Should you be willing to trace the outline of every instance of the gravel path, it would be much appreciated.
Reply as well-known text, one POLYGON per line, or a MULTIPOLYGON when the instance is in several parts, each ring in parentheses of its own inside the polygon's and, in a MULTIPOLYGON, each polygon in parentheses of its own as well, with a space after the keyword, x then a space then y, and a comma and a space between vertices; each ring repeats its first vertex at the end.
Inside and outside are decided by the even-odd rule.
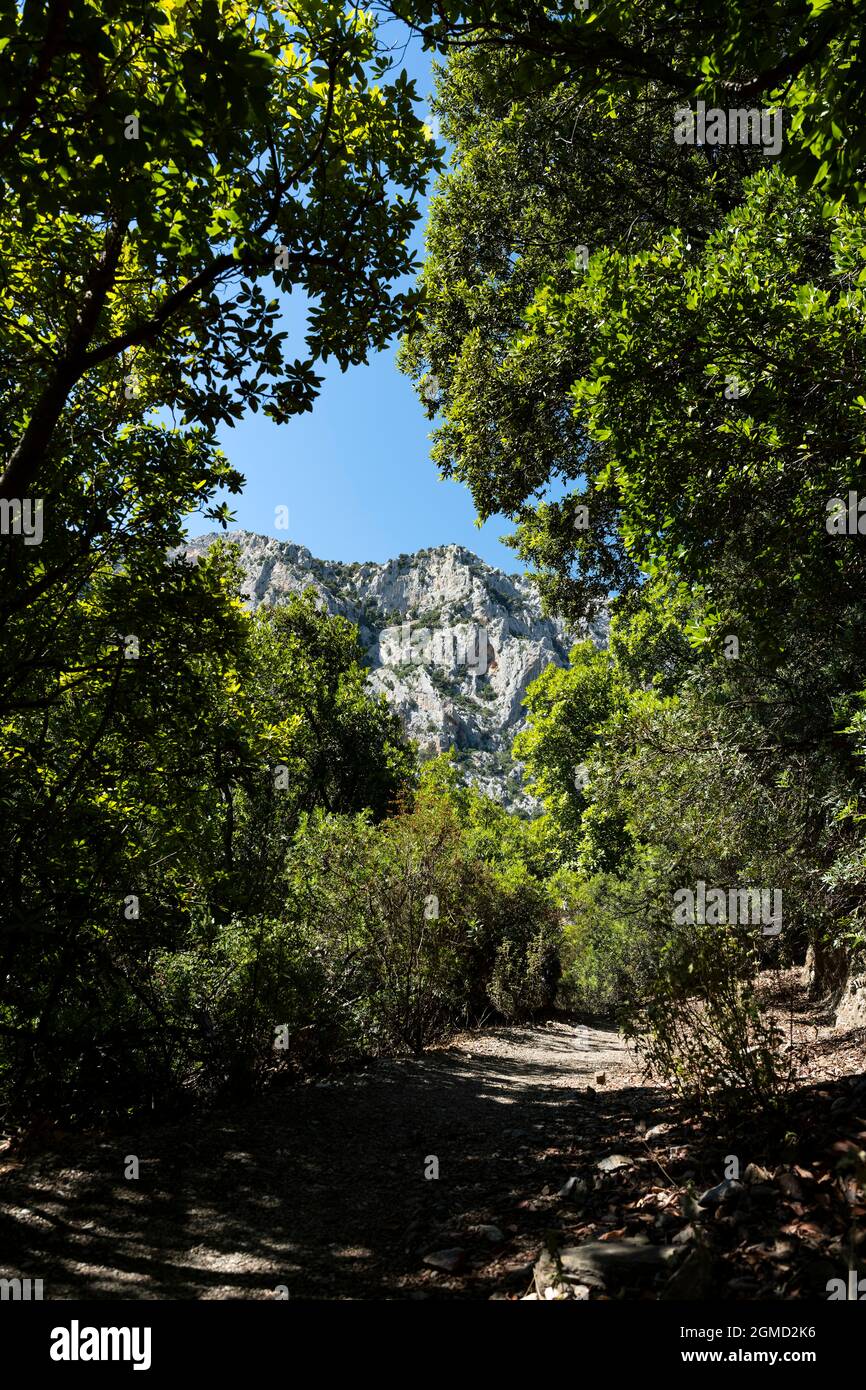
POLYGON ((605 1153, 651 1111, 659 1093, 646 1090, 622 1038, 609 1030, 560 1023, 496 1028, 411 1060, 383 1061, 360 1073, 270 1093, 257 1103, 126 1136, 86 1136, 31 1159, 0 1155, 0 1274, 43 1277, 46 1298, 275 1298, 278 1287, 294 1298, 483 1298, 528 1284, 531 1265, 543 1241, 547 1215, 579 1149, 605 1153), (450 1250, 451 1271, 425 1265, 425 1256, 450 1250), (139 1159, 139 1179, 126 1179, 123 1172, 132 1154, 139 1159))

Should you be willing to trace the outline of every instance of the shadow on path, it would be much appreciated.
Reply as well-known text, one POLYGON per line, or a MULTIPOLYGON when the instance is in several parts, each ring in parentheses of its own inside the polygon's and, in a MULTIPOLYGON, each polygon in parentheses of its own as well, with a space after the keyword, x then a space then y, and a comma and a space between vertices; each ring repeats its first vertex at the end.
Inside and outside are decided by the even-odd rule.
POLYGON ((43 1277, 46 1298, 272 1298, 280 1285, 294 1298, 360 1299, 421 1297, 488 1298, 495 1289, 526 1284, 557 1192, 572 1170, 573 1154, 592 1142, 601 1156, 640 1115, 650 1121, 663 1100, 660 1093, 635 1085, 634 1063, 618 1035, 604 1030, 557 1024, 496 1029, 413 1061, 383 1061, 366 1072, 270 1094, 249 1107, 210 1114, 127 1138, 79 1141, 60 1152, 5 1165, 0 1181, 0 1274, 43 1277), (423 1253, 450 1246, 464 1250, 462 1268, 450 1275, 424 1267, 423 1253), (139 1158, 139 1180, 123 1178, 127 1157, 139 1158), (586 1094, 599 1071, 607 1073, 595 1096, 586 1094), (496 1225, 503 1238, 475 1228, 496 1225), (438 1163, 438 1178, 425 1177, 438 1163))

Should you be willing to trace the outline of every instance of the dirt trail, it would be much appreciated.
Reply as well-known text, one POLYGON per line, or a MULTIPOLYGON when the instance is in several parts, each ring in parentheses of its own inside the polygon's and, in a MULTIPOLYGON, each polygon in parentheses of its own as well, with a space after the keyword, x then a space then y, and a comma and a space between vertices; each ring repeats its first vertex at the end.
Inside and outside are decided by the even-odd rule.
POLYGON ((414 1060, 380 1062, 364 1072, 272 1093, 255 1104, 122 1138, 82 1139, 36 1158, 0 1161, 0 1273, 43 1277, 46 1298, 274 1298, 277 1286, 286 1286, 290 1298, 483 1298, 527 1284, 557 1192, 589 1145, 599 1157, 634 1132, 636 1117, 650 1120, 660 1095, 643 1087, 632 1054, 612 1031, 557 1023, 536 1026, 495 1028, 414 1060), (424 1266, 425 1253, 455 1247, 464 1251, 460 1268, 451 1274, 424 1266), (139 1180, 123 1178, 127 1155, 139 1157, 139 1180), (433 1157, 439 1164, 439 1178, 424 1178, 433 1157))

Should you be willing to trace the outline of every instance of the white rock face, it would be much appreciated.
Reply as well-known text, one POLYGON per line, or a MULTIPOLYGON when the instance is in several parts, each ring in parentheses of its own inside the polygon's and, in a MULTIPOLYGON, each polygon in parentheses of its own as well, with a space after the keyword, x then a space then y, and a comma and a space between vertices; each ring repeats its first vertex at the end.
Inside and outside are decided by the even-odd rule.
MULTIPOLYGON (((370 689, 385 694, 425 757, 453 747, 468 780, 509 808, 533 814, 539 807, 521 788, 520 768, 511 759, 511 743, 525 722, 522 702, 528 685, 547 664, 566 665, 571 644, 587 633, 570 633, 559 620, 543 617, 536 591, 527 579, 494 569, 460 546, 448 545, 401 556, 384 564, 319 561, 303 546, 243 531, 228 533, 239 546, 245 580, 242 593, 250 608, 279 605, 288 595, 312 587, 329 612, 343 615, 356 624, 370 673, 370 689)), ((186 549, 191 559, 206 550, 218 536, 208 535, 190 542, 186 549)), ((589 633, 599 646, 607 639, 602 625, 589 633)))

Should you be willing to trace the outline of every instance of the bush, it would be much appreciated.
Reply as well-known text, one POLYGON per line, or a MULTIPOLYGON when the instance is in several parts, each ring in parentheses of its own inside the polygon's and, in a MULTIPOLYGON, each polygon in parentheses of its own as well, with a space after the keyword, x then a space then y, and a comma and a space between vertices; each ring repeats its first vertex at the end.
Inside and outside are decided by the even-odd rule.
POLYGON ((524 1017, 550 1004, 556 987, 558 921, 547 890, 525 870, 496 871, 472 852, 455 807, 445 795, 421 793, 412 807, 372 828, 362 816, 353 820, 319 815, 310 819, 296 847, 299 888, 298 911, 326 951, 353 951, 363 963, 364 996, 357 1001, 358 1031, 368 1047, 382 1051, 405 1049, 415 1052, 454 1029, 472 1023, 492 1004, 506 1017, 524 1017), (334 922, 341 922, 342 942, 334 941, 334 922))
MULTIPOLYGON (((557 984, 559 927, 549 890, 529 865, 544 862, 544 846, 536 828, 525 827, 473 791, 458 789, 452 772, 433 767, 427 785, 377 822, 371 809, 348 815, 315 810, 301 814, 295 833, 278 846, 270 830, 271 874, 256 890, 257 911, 239 912, 240 893, 234 894, 231 916, 197 907, 161 934, 136 919, 119 935, 84 1008, 75 995, 57 1000, 54 1034, 46 1035, 40 1072, 29 1080, 31 1107, 81 1120, 95 1105, 127 1115, 143 1107, 244 1095, 279 1072, 298 1075, 334 1067, 364 1055, 422 1051, 424 1047, 489 1015, 492 1005, 504 1019, 526 1018, 551 1004, 557 984)), ((14 1065, 15 1039, 1 1038, 7 1065, 14 1065)), ((244 818, 236 831, 247 838, 262 821, 244 818)))
POLYGON ((613 1016, 622 1005, 630 982, 634 983, 645 974, 641 969, 637 927, 633 918, 629 921, 628 904, 623 886, 615 877, 601 874, 585 881, 572 871, 560 871, 555 881, 565 915, 561 953, 562 972, 557 1001, 566 1009, 602 1016, 613 1016))
POLYGON ((164 1018, 164 1033, 174 1041, 173 1076, 175 1083, 211 1094, 244 1092, 256 1084, 281 1060, 308 1071, 352 1054, 358 1044, 336 1002, 349 983, 339 962, 327 958, 295 922, 245 919, 226 924, 208 946, 180 953, 167 953, 156 962, 154 981, 164 1018))
POLYGON ((558 1002, 564 1007, 616 1017, 627 1038, 635 1044, 652 1071, 703 1112, 729 1118, 748 1105, 752 1111, 772 1111, 785 1088, 786 1072, 779 1048, 781 1036, 771 1015, 763 1009, 755 986, 766 945, 736 925, 673 925, 670 913, 670 893, 664 875, 654 875, 645 864, 633 867, 626 878, 603 873, 584 881, 573 871, 561 871, 554 880, 566 913, 558 1002))
POLYGON ((447 806, 428 801, 372 827, 365 816, 346 818, 318 815, 309 818, 292 853, 295 912, 326 957, 355 960, 357 993, 353 1005, 356 1035, 366 1048, 376 1051, 417 1050, 467 1019, 477 927, 473 867, 462 847, 458 824, 447 806))
POLYGON ((507 1019, 522 1020, 550 1007, 554 999, 560 974, 559 948, 562 934, 558 916, 553 907, 548 890, 525 871, 511 876, 515 881, 500 881, 492 906, 490 929, 495 945, 492 970, 487 988, 488 997, 497 1011, 507 1019))
POLYGON ((774 1111, 789 1077, 779 1049, 784 1034, 761 1004, 753 983, 759 970, 755 952, 738 926, 695 926, 680 929, 659 952, 651 985, 625 1004, 624 1031, 640 1048, 651 1067, 702 1112, 729 1120, 743 1114, 744 1102, 752 1113, 774 1111))

